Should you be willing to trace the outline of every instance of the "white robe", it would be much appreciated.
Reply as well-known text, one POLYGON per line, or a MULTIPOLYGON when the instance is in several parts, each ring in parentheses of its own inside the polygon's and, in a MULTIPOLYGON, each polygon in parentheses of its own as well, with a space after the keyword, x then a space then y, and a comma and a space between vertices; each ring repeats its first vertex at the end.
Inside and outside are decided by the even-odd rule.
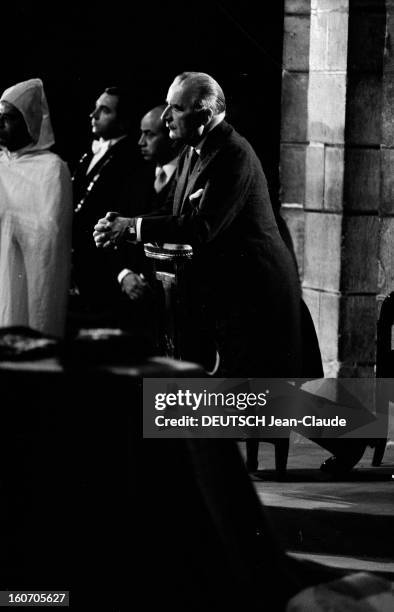
POLYGON ((0 326, 22 325, 60 338, 64 332, 70 267, 72 204, 71 182, 67 165, 55 154, 47 150, 34 150, 34 146, 12 153, 5 150, 0 152, 0 326))

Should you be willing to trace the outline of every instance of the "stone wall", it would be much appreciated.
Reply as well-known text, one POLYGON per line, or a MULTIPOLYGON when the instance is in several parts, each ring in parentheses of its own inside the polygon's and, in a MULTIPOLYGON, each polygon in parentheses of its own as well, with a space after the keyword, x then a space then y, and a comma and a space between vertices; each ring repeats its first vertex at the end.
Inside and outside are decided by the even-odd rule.
POLYGON ((304 296, 316 325, 323 357, 326 376, 373 376, 376 350, 376 323, 379 305, 383 295, 394 289, 394 175, 392 171, 394 157, 394 109, 393 60, 391 48, 391 29, 394 35, 394 2, 358 0, 286 0, 284 30, 281 151, 281 193, 282 209, 293 237, 303 283, 304 296))
POLYGON ((303 271, 305 224, 304 204, 305 198, 305 164, 307 141, 307 98, 309 79, 309 49, 310 27, 310 0, 285 1, 283 57, 283 66, 281 124, 280 198, 282 203, 282 213, 286 220, 292 235, 301 277, 303 277, 303 271))

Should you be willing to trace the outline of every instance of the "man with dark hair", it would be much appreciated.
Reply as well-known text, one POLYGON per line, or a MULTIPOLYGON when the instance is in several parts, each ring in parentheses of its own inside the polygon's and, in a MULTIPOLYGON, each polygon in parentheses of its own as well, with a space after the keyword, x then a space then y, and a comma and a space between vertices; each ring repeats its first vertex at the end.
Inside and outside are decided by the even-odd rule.
POLYGON ((91 233, 92 224, 107 211, 109 200, 112 208, 121 214, 126 215, 144 213, 146 202, 138 195, 138 182, 140 161, 137 149, 129 134, 132 110, 128 93, 117 87, 109 87, 99 96, 90 115, 91 129, 93 137, 92 150, 82 156, 73 178, 75 207, 73 233, 73 279, 78 297, 78 312, 93 325, 109 324, 123 327, 128 325, 130 305, 117 281, 117 274, 126 264, 132 267, 138 274, 143 270, 144 258, 140 248, 107 252, 96 250, 91 233))
MULTIPOLYGON (((131 94, 129 90, 123 87, 115 86, 105 88, 103 94, 106 94, 108 96, 115 96, 117 100, 116 112, 118 120, 123 121, 128 131, 130 126, 131 113, 132 105, 132 98, 131 94)), ((96 108, 91 115, 96 111, 98 100, 96 103, 96 108)))

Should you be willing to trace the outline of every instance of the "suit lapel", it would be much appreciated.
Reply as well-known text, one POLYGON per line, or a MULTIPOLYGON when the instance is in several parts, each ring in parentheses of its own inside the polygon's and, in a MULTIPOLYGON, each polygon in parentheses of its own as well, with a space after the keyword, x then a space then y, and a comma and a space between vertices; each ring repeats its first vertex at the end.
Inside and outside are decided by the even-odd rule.
MULTIPOLYGON (((107 161, 115 156, 125 147, 129 146, 129 138, 127 137, 122 139, 107 150, 106 152, 91 169, 86 175, 88 179, 92 179, 95 175, 100 174, 102 168, 107 165, 107 161)), ((93 154, 90 154, 89 161, 85 167, 86 168, 88 167, 93 156, 93 154)))
POLYGON ((78 211, 85 207, 89 195, 95 187, 96 182, 99 180, 102 171, 114 156, 125 147, 129 146, 129 138, 127 137, 112 145, 87 174, 86 171, 91 161, 93 154, 91 150, 85 153, 80 160, 76 171, 73 177, 74 187, 74 197, 78 203, 75 210, 78 211))
POLYGON ((74 181, 78 180, 82 182, 86 181, 86 171, 89 165, 93 155, 91 151, 87 151, 89 152, 85 152, 79 160, 72 177, 74 181))
POLYGON ((189 196, 193 191, 194 186, 198 177, 200 173, 201 159, 200 161, 200 157, 196 162, 192 172, 188 177, 183 194, 182 200, 181 211, 182 211, 189 196))
POLYGON ((102 168, 106 165, 107 160, 113 155, 113 151, 111 149, 114 147, 110 147, 106 152, 97 162, 90 170, 86 175, 88 179, 90 179, 94 176, 100 173, 102 168))
POLYGON ((215 147, 215 149, 204 152, 202 151, 194 167, 193 171, 189 177, 182 191, 182 195, 178 210, 180 214, 187 210, 189 202, 189 198, 197 186, 200 176, 202 176, 205 170, 220 150, 220 147, 215 147))
POLYGON ((188 152, 189 148, 187 147, 181 158, 180 163, 181 170, 177 182, 177 186, 174 198, 174 205, 173 214, 178 215, 184 213, 187 209, 189 201, 189 197, 193 192, 197 186, 201 177, 206 169, 220 150, 233 129, 230 125, 224 121, 209 133, 203 146, 199 157, 190 176, 188 176, 189 163, 188 165, 189 156, 188 152))
POLYGON ((184 199, 184 194, 187 187, 189 166, 188 161, 188 149, 187 147, 181 155, 179 163, 179 168, 183 168, 179 172, 174 196, 173 215, 181 214, 180 213, 184 199))

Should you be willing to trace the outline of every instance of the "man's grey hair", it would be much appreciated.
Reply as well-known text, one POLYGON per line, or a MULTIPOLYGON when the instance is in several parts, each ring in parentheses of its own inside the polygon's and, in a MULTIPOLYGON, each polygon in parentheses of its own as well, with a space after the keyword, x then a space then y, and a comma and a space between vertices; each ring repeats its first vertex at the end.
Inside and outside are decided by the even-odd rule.
POLYGON ((174 82, 175 84, 190 87, 191 90, 195 92, 194 110, 211 109, 214 115, 217 115, 226 111, 226 106, 225 97, 221 86, 210 75, 200 72, 183 72, 175 78, 174 82))

